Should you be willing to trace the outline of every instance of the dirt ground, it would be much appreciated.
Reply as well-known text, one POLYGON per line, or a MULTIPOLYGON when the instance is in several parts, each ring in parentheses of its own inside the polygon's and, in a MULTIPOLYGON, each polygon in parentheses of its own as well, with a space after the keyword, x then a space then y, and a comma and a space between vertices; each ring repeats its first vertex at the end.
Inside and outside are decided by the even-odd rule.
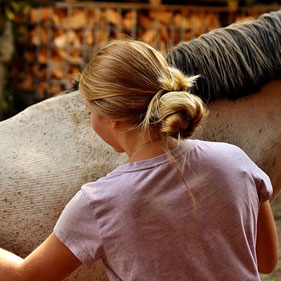
POLYGON ((281 281, 281 195, 279 195, 278 199, 276 199, 272 205, 272 209, 273 211, 276 224, 278 233, 279 241, 279 262, 276 268, 271 274, 267 275, 261 275, 263 281, 281 281))

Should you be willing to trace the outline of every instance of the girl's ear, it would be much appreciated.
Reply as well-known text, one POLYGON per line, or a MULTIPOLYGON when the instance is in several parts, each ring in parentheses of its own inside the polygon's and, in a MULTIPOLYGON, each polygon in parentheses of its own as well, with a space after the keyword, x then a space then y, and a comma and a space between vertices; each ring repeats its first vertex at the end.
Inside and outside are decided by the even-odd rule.
POLYGON ((110 125, 113 130, 116 130, 127 131, 130 126, 127 121, 121 120, 114 120, 110 119, 109 122, 110 120, 110 125))
POLYGON ((120 122, 122 121, 116 120, 110 120, 110 124, 112 128, 112 129, 116 129, 120 128, 120 122))

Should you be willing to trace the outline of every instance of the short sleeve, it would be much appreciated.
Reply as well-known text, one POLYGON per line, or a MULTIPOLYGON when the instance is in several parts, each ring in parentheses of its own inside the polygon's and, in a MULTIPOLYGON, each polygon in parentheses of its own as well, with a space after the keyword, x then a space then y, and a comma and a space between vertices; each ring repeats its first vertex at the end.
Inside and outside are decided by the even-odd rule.
POLYGON ((57 238, 68 247, 77 258, 84 264, 88 265, 92 265, 96 261, 102 256, 102 241, 99 233, 99 229, 97 221, 94 213, 92 209, 90 208, 87 197, 86 197, 81 189, 69 202, 64 209, 56 224, 54 228, 54 232, 57 238))
POLYGON ((273 193, 273 189, 270 178, 269 177, 266 173, 255 164, 243 150, 239 150, 241 151, 243 155, 242 156, 245 160, 245 165, 246 163, 248 169, 254 180, 256 187, 260 203, 262 203, 270 199, 273 193))
POLYGON ((257 165, 256 168, 256 174, 255 172, 254 177, 256 184, 257 190, 260 203, 262 203, 270 199, 273 193, 273 188, 270 180, 267 174, 265 174, 257 165))

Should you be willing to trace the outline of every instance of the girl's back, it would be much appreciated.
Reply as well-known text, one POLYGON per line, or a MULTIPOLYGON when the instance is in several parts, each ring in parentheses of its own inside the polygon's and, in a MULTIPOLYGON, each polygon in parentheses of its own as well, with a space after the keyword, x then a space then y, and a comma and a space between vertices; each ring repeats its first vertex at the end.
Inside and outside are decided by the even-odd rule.
POLYGON ((242 280, 259 280, 255 247, 257 218, 260 202, 267 200, 273 191, 268 177, 238 148, 230 144, 205 142, 197 140, 188 140, 173 150, 173 155, 177 160, 187 181, 191 194, 165 155, 161 155, 151 159, 122 165, 97 182, 86 184, 68 206, 61 217, 55 229, 56 235, 63 241, 68 241, 78 257, 87 264, 93 264, 99 257, 104 260, 110 280, 237 280, 237 276, 242 280), (70 230, 76 225, 76 233, 70 230), (68 233, 67 238, 63 233, 68 233))

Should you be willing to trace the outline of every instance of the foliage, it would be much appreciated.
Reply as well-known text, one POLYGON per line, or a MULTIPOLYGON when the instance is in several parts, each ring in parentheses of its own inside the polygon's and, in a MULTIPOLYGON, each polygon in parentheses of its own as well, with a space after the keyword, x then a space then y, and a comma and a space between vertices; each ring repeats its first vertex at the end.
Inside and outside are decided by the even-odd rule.
POLYGON ((1 31, 3 32, 4 25, 7 19, 11 21, 14 20, 15 16, 19 14, 24 14, 28 13, 32 1, 14 1, 4 0, 0 0, 0 33, 1 31))
POLYGON ((0 2, 1 12, 1 16, 3 16, 7 19, 12 20, 14 19, 15 14, 28 12, 30 1, 13 1, 1 0, 0 2))

